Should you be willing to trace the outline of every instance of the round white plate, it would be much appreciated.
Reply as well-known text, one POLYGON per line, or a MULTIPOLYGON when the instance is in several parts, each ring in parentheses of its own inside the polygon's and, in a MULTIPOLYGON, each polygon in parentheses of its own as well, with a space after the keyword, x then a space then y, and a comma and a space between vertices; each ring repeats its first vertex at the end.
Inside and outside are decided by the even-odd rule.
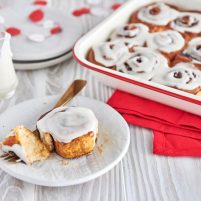
POLYGON ((72 51, 69 52, 61 56, 57 57, 53 59, 50 59, 42 61, 26 62, 21 62, 19 61, 15 62, 14 60, 14 65, 15 69, 20 70, 33 70, 49 67, 53 66, 69 59, 72 57, 72 51))
MULTIPOLYGON (((0 158, 0 167, 1 169, 14 177, 27 182, 39 185, 48 186, 66 186, 78 184, 91 180, 105 173, 114 167, 123 157, 126 153, 128 149, 130 141, 130 135, 128 125, 118 112, 109 106, 102 102, 83 97, 76 97, 70 105, 87 107, 93 110, 99 122, 99 132, 97 138, 97 142, 94 150, 91 154, 75 159, 68 160, 62 158, 55 154, 52 154, 50 158, 44 162, 39 162, 29 166, 22 163, 12 164, 0 158)), ((43 98, 34 99, 21 103, 9 109, 0 116, 0 128, 1 140, 9 133, 10 129, 22 124, 33 130, 34 128, 38 117, 45 112, 52 108, 59 96, 51 96, 43 98)))
MULTIPOLYGON (((23 32, 19 35, 13 36, 11 40, 11 49, 13 53, 13 59, 16 60, 26 61, 41 60, 47 59, 58 56, 72 49, 75 43, 81 36, 83 32, 81 25, 79 20, 71 15, 72 14, 65 13, 58 9, 58 8, 46 6, 41 7, 33 5, 30 2, 30 5, 24 3, 23 10, 21 6, 13 6, 5 7, 1 9, 0 16, 4 18, 6 27, 17 27, 23 32), (62 32, 59 33, 46 38, 43 42, 36 42, 29 39, 32 34, 49 35, 51 28, 47 28, 43 27, 41 23, 48 20, 54 21, 54 22, 59 24, 62 28, 62 32), (44 13, 44 19, 36 23, 31 22, 28 17, 30 13, 40 8, 44 13)), ((0 25, 0 30, 4 31, 5 29, 4 25, 0 25)))

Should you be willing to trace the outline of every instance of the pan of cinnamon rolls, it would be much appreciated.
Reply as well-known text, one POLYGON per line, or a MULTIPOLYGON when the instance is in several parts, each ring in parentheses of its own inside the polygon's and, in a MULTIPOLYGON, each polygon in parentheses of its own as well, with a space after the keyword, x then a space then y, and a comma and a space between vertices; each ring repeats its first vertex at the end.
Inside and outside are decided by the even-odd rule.
POLYGON ((156 1, 141 7, 133 12, 126 23, 120 25, 112 29, 105 41, 98 43, 96 43, 90 47, 86 55, 86 59, 91 63, 123 73, 131 75, 138 79, 152 82, 160 84, 192 94, 200 94, 201 86, 201 11, 183 9, 178 6, 172 5, 168 3, 156 1))

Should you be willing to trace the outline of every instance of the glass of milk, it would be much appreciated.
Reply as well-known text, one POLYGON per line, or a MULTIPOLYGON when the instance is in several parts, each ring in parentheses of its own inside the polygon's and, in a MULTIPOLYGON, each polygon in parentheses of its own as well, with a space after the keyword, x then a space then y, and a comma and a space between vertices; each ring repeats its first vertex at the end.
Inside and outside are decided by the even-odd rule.
POLYGON ((14 68, 12 60, 12 53, 10 47, 10 41, 11 37, 10 34, 9 34, 5 32, 0 32, 0 100, 6 99, 12 97, 10 96, 14 95, 18 82, 18 81, 14 68))

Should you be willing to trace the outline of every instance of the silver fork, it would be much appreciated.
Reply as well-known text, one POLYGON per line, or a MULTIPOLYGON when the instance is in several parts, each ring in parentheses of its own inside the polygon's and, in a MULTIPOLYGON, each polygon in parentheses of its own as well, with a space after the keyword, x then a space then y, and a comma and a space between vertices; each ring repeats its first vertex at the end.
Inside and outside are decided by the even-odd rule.
MULTIPOLYGON (((64 105, 68 103, 71 100, 84 88, 87 83, 87 81, 85 80, 74 80, 70 86, 67 89, 64 93, 60 98, 52 109, 52 110, 59 107, 64 105)), ((24 162, 13 152, 7 152, 9 153, 5 153, 1 155, 0 154, 0 158, 1 158, 9 162, 15 163, 22 162, 24 162)), ((32 132, 36 135, 39 136, 39 132, 37 128, 32 132)), ((39 119, 43 118, 48 112, 44 114, 39 118, 39 119)))

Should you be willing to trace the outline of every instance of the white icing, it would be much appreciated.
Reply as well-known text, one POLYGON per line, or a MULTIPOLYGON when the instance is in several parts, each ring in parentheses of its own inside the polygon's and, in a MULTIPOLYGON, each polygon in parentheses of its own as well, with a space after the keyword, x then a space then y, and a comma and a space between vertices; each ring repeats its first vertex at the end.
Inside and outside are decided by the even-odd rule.
POLYGON ((143 21, 146 22, 157 25, 167 25, 170 21, 174 19, 178 16, 179 12, 174 9, 169 7, 170 6, 163 4, 165 3, 158 2, 160 3, 155 3, 147 7, 143 7, 143 8, 139 10, 138 14, 138 18, 143 21), (155 7, 157 7, 161 10, 160 11, 158 14, 154 15, 150 13, 150 10, 155 7))
POLYGON ((171 22, 171 28, 172 28, 180 32, 185 33, 183 32, 200 33, 201 31, 201 14, 188 12, 181 12, 178 17, 171 22), (187 17, 189 18, 188 23, 185 23, 183 18, 187 18, 187 17))
POLYGON ((109 11, 108 9, 101 7, 93 7, 90 9, 90 13, 95 16, 104 16, 108 15, 109 11))
POLYGON ((101 0, 87 0, 87 3, 93 5, 93 6, 96 5, 96 6, 100 4, 101 2, 101 0))
POLYGON ((175 87, 182 90, 193 90, 197 88, 201 87, 201 72, 194 67, 193 64, 187 63, 180 63, 175 66, 167 70, 160 74, 156 74, 153 78, 152 81, 168 86, 173 87, 175 87), (178 72, 182 77, 176 77, 178 76, 178 72))
POLYGON ((191 40, 188 44, 188 48, 183 52, 186 56, 190 57, 193 61, 195 63, 201 64, 201 37, 197 37, 199 38, 195 38, 191 40), (196 48, 199 47, 200 44, 200 48, 196 48))
POLYGON ((30 38, 28 39, 35 42, 43 42, 45 40, 45 36, 41 34, 32 34, 26 37, 30 38))
POLYGON ((12 151, 13 152, 23 161, 26 163, 28 163, 28 162, 25 155, 24 151, 21 145, 17 144, 15 144, 11 146, 3 145, 2 146, 2 151, 7 153, 12 151))
POLYGON ((114 40, 123 41, 128 47, 139 46, 143 46, 144 44, 149 31, 149 29, 146 25, 142 24, 138 23, 140 24, 127 24, 119 27, 113 31, 110 37, 111 40, 116 41, 114 40))
POLYGON ((154 49, 157 49, 164 52, 168 53, 180 50, 184 47, 185 43, 185 41, 181 34, 179 32, 170 30, 167 30, 167 31, 151 33, 148 37, 147 42, 147 46, 154 49))
POLYGON ((107 67, 110 67, 115 65, 118 63, 122 63, 127 58, 129 51, 125 44, 121 41, 113 41, 109 42, 104 42, 97 45, 93 46, 94 56, 96 61, 102 64, 107 67))
POLYGON ((37 122, 37 127, 39 130, 42 138, 43 133, 46 132, 50 133, 56 141, 67 143, 78 137, 82 136, 90 132, 94 132, 94 134, 96 134, 98 126, 98 121, 95 116, 93 112, 89 109, 80 107, 60 107, 53 110, 47 114, 47 115, 37 122))
POLYGON ((49 29, 49 28, 53 28, 54 27, 56 23, 52 20, 47 19, 43 21, 42 24, 43 27, 49 29))
POLYGON ((129 59, 127 59, 125 63, 119 66, 117 66, 117 70, 125 73, 133 75, 137 77, 144 78, 142 79, 150 80, 156 73, 160 73, 162 71, 167 70, 168 66, 168 63, 166 58, 161 54, 153 49, 147 48, 137 47, 139 48, 135 48, 135 52, 131 54, 130 55, 129 59))

